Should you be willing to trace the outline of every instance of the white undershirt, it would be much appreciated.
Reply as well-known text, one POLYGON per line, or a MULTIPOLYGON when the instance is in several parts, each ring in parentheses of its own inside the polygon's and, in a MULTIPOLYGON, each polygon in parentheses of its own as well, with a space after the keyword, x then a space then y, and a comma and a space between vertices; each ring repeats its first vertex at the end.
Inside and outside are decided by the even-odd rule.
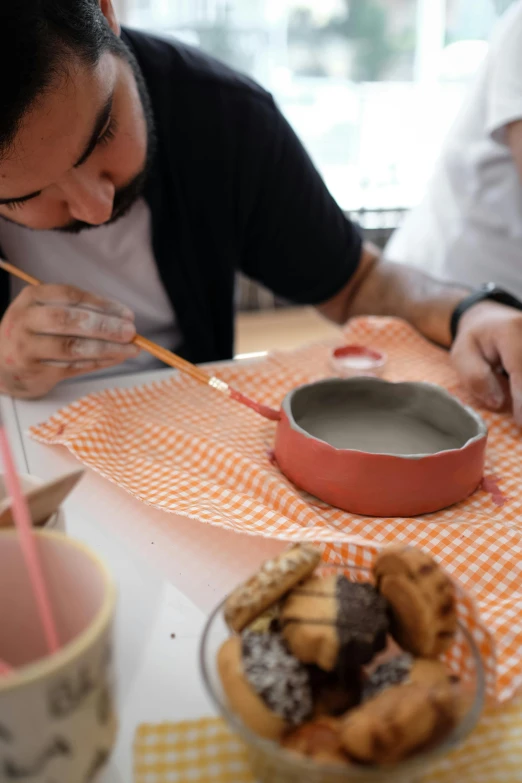
MULTIPOLYGON (((123 303, 135 313, 137 332, 171 350, 180 345, 180 335, 172 306, 159 276, 153 253, 150 210, 144 199, 139 199, 127 215, 113 224, 86 230, 78 234, 69 234, 57 231, 34 231, 0 219, 0 246, 11 263, 44 282, 74 285, 82 289, 123 303)), ((147 353, 143 352, 136 359, 132 359, 117 367, 96 375, 138 371, 163 366, 147 353)), ((19 293, 24 284, 11 278, 11 299, 19 293)))
POLYGON ((471 93, 447 138, 424 200, 406 219, 404 225, 393 237, 386 251, 388 259, 415 265, 436 276, 475 286, 492 280, 522 298, 522 182, 514 160, 506 141, 506 125, 522 119, 522 2, 517 2, 510 9, 501 22, 492 41, 489 55, 471 93))

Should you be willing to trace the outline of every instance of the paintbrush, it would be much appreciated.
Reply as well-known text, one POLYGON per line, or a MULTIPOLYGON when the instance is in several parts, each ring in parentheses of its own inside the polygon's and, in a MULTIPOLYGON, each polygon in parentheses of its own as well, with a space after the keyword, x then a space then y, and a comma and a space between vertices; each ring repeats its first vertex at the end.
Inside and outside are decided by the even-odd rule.
MULTIPOLYGON (((280 420, 280 412, 253 400, 232 388, 224 381, 216 376, 211 376, 200 368, 170 351, 140 335, 135 335, 133 343, 167 365, 182 372, 220 392, 227 395, 232 399, 248 407, 269 420, 276 421, 280 420)), ((0 259, 0 268, 14 276, 33 286, 41 285, 40 281, 32 276, 20 270, 5 260, 0 259)))

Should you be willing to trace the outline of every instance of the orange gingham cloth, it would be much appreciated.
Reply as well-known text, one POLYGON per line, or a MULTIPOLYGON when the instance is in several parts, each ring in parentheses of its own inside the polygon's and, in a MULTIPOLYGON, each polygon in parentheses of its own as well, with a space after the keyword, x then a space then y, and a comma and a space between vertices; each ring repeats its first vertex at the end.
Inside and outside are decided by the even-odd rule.
MULTIPOLYGON (((222 719, 207 718, 194 721, 140 726, 136 733, 134 749, 134 783, 237 783, 255 783, 249 768, 246 750, 240 739, 231 733, 222 719)), ((522 779, 522 701, 518 700, 500 709, 491 709, 484 714, 478 727, 462 745, 440 760, 418 783, 452 783, 456 781, 468 783, 519 783, 522 779)))
MULTIPOLYGON (((498 507, 493 496, 479 489, 471 498, 447 510, 415 519, 379 519, 358 517, 328 506, 296 489, 270 461, 276 425, 213 390, 179 374, 164 381, 130 389, 111 389, 83 398, 53 416, 49 421, 32 429, 32 436, 44 443, 65 445, 79 460, 151 506, 243 533, 290 540, 308 540, 324 544, 327 556, 359 559, 368 566, 374 554, 370 547, 346 551, 356 536, 372 540, 376 546, 404 543, 419 546, 433 554, 465 590, 475 595, 488 635, 472 620, 489 674, 490 693, 495 686, 491 675, 496 663, 496 695, 501 701, 509 698, 522 683, 522 434, 509 415, 485 413, 490 430, 486 473, 496 476, 507 501, 498 507)), ((446 352, 428 343, 403 321, 371 318, 354 320, 344 334, 348 342, 365 344, 387 352, 386 377, 390 380, 422 380, 442 385, 467 403, 471 403, 460 387, 446 352)), ((257 364, 220 367, 215 371, 228 383, 260 401, 279 407, 285 393, 296 386, 331 375, 328 345, 322 344, 283 354, 276 354, 257 364)))

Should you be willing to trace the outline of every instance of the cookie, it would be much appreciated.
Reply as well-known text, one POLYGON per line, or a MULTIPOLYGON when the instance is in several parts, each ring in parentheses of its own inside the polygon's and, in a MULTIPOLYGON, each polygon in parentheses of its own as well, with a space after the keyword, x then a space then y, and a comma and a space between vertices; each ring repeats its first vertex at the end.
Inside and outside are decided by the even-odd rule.
POLYGON ((326 671, 337 670, 340 676, 366 663, 385 646, 388 627, 387 604, 370 584, 355 583, 340 575, 330 575, 325 577, 312 577, 289 593, 282 606, 280 620, 283 635, 294 655, 304 663, 315 664, 326 671))
POLYGON ((321 717, 306 723, 287 735, 282 741, 282 745, 286 750, 311 759, 317 763, 328 764, 346 764, 348 759, 342 747, 340 731, 340 721, 333 718, 321 717))
POLYGON ((345 671, 342 681, 336 672, 326 672, 316 666, 310 666, 309 671, 313 697, 314 711, 314 717, 325 716, 341 716, 361 702, 362 683, 361 668, 356 669, 350 672, 345 671))
POLYGON ((420 684, 428 687, 447 686, 452 684, 453 676, 441 661, 430 659, 414 659, 410 654, 401 654, 378 666, 368 677, 364 683, 362 697, 363 702, 373 698, 387 688, 393 685, 412 683, 420 684))
POLYGON ((429 659, 419 659, 414 659, 408 678, 408 682, 420 684, 430 687, 445 686, 451 685, 458 681, 441 661, 429 659))
POLYGON ((414 664, 414 660, 410 654, 401 654, 379 665, 367 678, 363 685, 362 700, 366 701, 376 696, 388 687, 402 683, 409 679, 414 664))
POLYGON ((301 581, 311 575, 320 561, 320 552, 307 544, 296 544, 275 558, 265 562, 258 572, 232 592, 225 603, 224 616, 229 627, 236 632, 240 632, 268 608, 281 599, 284 595, 301 581))
POLYGON ((455 590, 451 581, 440 566, 428 554, 413 548, 388 549, 379 554, 373 569, 377 587, 380 593, 390 603, 392 615, 391 633, 402 648, 416 656, 426 658, 436 658, 452 644, 457 627, 457 614, 455 590))
POLYGON ((277 740, 289 729, 305 721, 312 713, 312 696, 308 670, 291 655, 279 634, 245 632, 242 637, 236 636, 229 638, 220 649, 217 662, 219 675, 230 707, 252 731, 263 737, 277 740))
POLYGON ((271 606, 249 624, 245 630, 260 633, 277 632, 279 629, 280 604, 276 603, 271 606))
POLYGON ((416 683, 408 683, 389 687, 374 698, 349 713, 342 721, 341 738, 344 750, 353 761, 366 764, 390 764, 397 763, 440 742, 451 730, 457 722, 457 706, 453 689, 443 686, 431 687, 416 683))

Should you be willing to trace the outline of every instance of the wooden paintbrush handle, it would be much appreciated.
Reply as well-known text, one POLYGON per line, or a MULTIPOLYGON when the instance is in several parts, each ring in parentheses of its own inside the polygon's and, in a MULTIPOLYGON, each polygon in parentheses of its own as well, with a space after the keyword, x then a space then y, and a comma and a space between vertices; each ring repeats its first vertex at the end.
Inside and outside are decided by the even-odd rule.
MULTIPOLYGON (((222 392, 228 391, 228 385, 218 379, 211 378, 206 372, 177 355, 140 335, 136 335, 132 342, 169 366, 174 368, 189 375, 199 382, 210 385, 222 392)), ((0 259, 0 268, 18 278, 31 285, 36 286, 41 285, 40 281, 32 276, 24 272, 3 259, 0 259)))
POLYGON ((8 262, 0 258, 0 268, 18 278, 22 280, 30 285, 36 286, 41 284, 39 280, 28 274, 19 269, 8 262))
POLYGON ((187 374, 199 381, 206 384, 210 384, 212 378, 206 372, 179 356, 140 335, 136 335, 133 342, 138 346, 166 364, 187 374))

